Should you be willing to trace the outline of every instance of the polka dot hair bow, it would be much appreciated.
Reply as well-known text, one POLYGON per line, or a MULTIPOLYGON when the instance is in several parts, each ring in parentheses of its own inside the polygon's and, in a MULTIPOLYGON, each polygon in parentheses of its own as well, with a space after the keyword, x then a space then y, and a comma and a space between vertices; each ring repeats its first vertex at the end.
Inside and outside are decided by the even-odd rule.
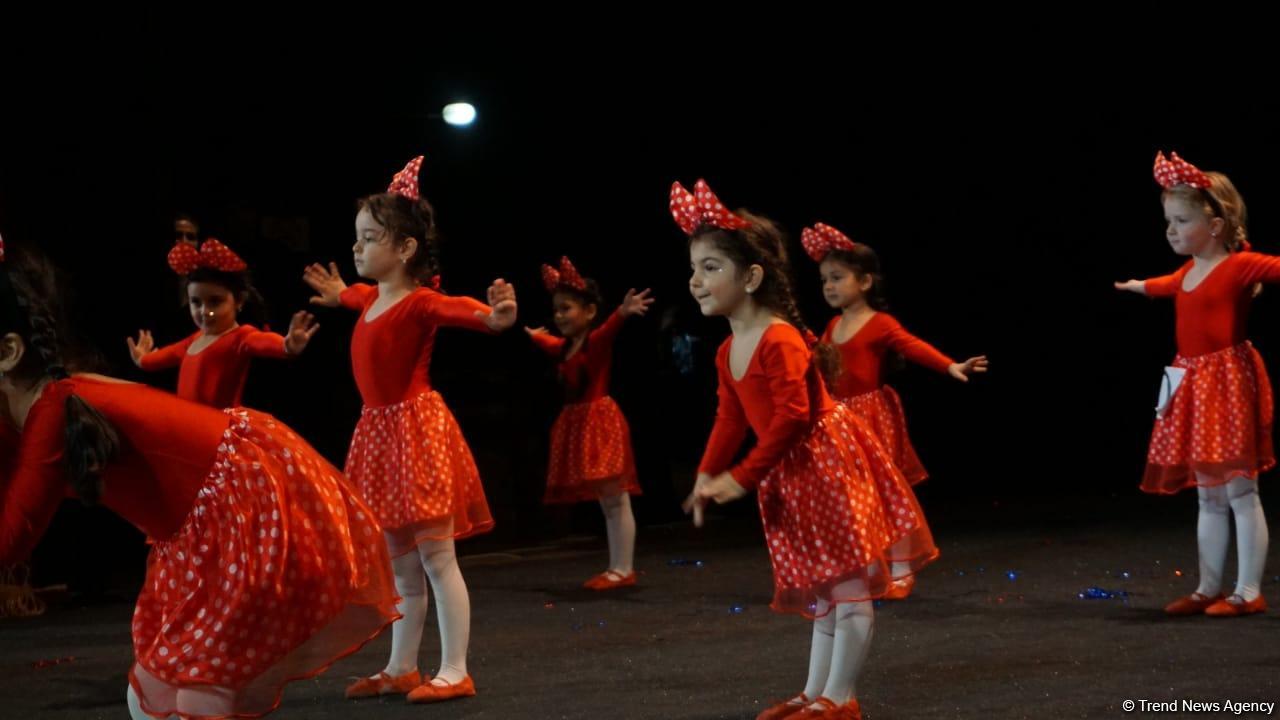
POLYGON ((814 261, 819 262, 832 250, 853 250, 856 244, 845 235, 835 228, 823 223, 815 223, 814 228, 803 228, 801 236, 801 242, 806 252, 814 261))
POLYGON ((185 276, 202 267, 227 272, 239 272, 247 269, 247 264, 225 245, 212 237, 203 242, 198 251, 186 242, 176 244, 168 255, 168 264, 177 274, 185 276))
POLYGON ((728 230, 740 229, 748 226, 749 222, 736 215, 723 205, 703 179, 698 179, 692 194, 678 182, 674 182, 671 187, 669 207, 675 222, 688 235, 692 235, 702 224, 728 230))
POLYGON ((411 200, 419 200, 420 194, 418 179, 424 156, 417 156, 408 162, 404 168, 396 174, 387 189, 388 193, 398 194, 411 200))
POLYGON ((580 291, 586 289, 586 282, 571 263, 567 256, 561 256, 558 269, 546 264, 541 265, 541 273, 543 282, 548 292, 554 292, 559 286, 566 286, 580 291))
POLYGON ((1154 165, 1153 172, 1156 182, 1166 190, 1182 184, 1201 189, 1208 189, 1211 185, 1209 178, 1201 171, 1193 165, 1184 160, 1175 152, 1171 152, 1169 160, 1164 156, 1163 152, 1158 152, 1154 165))

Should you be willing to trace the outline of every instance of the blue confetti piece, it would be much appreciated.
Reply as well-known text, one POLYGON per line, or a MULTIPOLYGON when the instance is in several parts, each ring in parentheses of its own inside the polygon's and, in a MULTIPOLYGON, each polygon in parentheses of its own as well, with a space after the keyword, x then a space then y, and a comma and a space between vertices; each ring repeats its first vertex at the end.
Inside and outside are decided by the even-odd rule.
POLYGON ((730 606, 729 611, 730 614, 741 614, 746 610, 745 606, 738 604, 730 606))
POLYGON ((1126 601, 1129 595, 1126 591, 1120 590, 1107 590, 1096 586, 1092 586, 1077 594, 1079 599, 1094 600, 1122 599, 1126 601))

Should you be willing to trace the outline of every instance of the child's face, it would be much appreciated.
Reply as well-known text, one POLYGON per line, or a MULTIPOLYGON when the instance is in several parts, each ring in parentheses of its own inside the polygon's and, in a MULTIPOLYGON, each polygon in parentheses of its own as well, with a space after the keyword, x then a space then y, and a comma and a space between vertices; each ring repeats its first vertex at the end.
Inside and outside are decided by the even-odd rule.
POLYGON ((1174 252, 1179 255, 1194 255, 1201 254, 1212 248, 1214 243, 1223 243, 1225 239, 1213 233, 1221 233, 1223 222, 1220 218, 1212 217, 1206 214, 1203 207, 1178 196, 1170 195, 1163 199, 1164 214, 1167 224, 1166 237, 1174 252))
POLYGON ((194 246, 199 245, 198 232, 196 226, 190 221, 185 219, 175 220, 174 227, 175 242, 184 242, 194 246))
POLYGON ((554 322, 561 335, 567 338, 575 338, 588 333, 597 311, 595 304, 585 304, 577 297, 571 294, 557 291, 553 296, 553 302, 554 322))
POLYGON ((399 247, 392 241, 391 234, 380 224, 376 221, 367 209, 362 209, 357 215, 355 224, 356 240, 353 246, 353 259, 358 274, 362 277, 379 281, 390 278, 404 262, 408 255, 403 246, 399 247))
POLYGON ((828 255, 821 262, 819 267, 824 297, 830 306, 837 309, 843 309, 863 301, 873 282, 873 278, 868 274, 859 275, 851 266, 828 255))
POLYGON ((196 325, 206 333, 215 335, 225 332, 235 325, 240 302, 227 288, 219 284, 208 282, 192 282, 188 284, 187 290, 192 318, 196 325))
POLYGON ((710 239, 699 239, 690 243, 691 276, 689 282, 689 289, 704 316, 730 315, 749 299, 749 295, 746 290, 749 280, 748 274, 734 264, 724 252, 719 250, 710 239))

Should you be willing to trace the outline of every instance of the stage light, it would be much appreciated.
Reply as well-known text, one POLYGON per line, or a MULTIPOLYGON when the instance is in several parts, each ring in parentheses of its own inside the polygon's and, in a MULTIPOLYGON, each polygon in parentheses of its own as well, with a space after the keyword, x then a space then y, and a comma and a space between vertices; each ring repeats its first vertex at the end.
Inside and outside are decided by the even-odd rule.
POLYGON ((468 103, 452 103, 444 107, 442 113, 444 121, 452 126, 464 127, 473 123, 476 117, 476 110, 474 106, 468 103))

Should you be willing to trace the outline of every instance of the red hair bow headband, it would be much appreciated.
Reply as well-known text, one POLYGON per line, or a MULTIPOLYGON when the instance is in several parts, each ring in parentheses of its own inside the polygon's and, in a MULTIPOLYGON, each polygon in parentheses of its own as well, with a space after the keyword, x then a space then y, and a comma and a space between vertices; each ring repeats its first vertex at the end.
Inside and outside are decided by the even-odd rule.
POLYGON ((700 225, 708 225, 727 230, 746 228, 750 223, 727 209, 714 194, 705 180, 700 179, 695 183, 694 192, 690 193, 678 182, 674 182, 671 187, 669 207, 675 222, 688 235, 692 235, 700 225))
POLYGON ((388 193, 398 194, 411 200, 419 200, 420 194, 418 179, 424 156, 417 156, 408 162, 404 168, 396 174, 387 189, 388 193))
POLYGON ((554 292, 558 286, 567 286, 581 291, 586 289, 586 282, 565 255, 559 260, 559 270, 545 263, 541 267, 541 274, 544 285, 549 292, 554 292))
POLYGON ((837 229, 823 223, 815 223, 815 227, 802 229, 801 242, 806 252, 814 261, 819 262, 832 250, 852 250, 856 247, 855 243, 837 229))
POLYGON ((1158 152, 1154 163, 1153 174, 1156 181, 1162 188, 1171 189, 1177 185, 1182 184, 1201 189, 1207 189, 1211 187, 1211 182, 1205 174, 1193 165, 1184 160, 1175 152, 1171 152, 1169 160, 1165 158, 1163 152, 1158 152))
POLYGON ((226 246, 217 240, 210 238, 202 243, 198 251, 186 242, 176 244, 168 255, 168 264, 177 274, 186 276, 201 267, 227 272, 239 272, 247 269, 247 264, 226 246))

